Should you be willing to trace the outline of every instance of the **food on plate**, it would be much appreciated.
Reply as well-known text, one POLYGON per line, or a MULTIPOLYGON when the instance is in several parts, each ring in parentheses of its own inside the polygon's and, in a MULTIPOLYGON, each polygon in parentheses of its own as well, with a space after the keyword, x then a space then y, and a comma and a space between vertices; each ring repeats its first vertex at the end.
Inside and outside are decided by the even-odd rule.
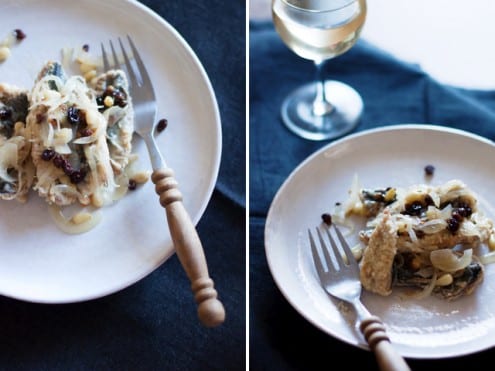
POLYGON ((110 155, 110 159, 113 171, 118 175, 122 174, 130 161, 132 146, 132 138, 134 130, 134 123, 133 119, 134 115, 130 96, 128 92, 128 84, 126 76, 122 70, 111 70, 93 79, 90 85, 96 95, 96 101, 101 112, 107 123, 106 137, 110 155))
POLYGON ((168 126, 168 120, 164 118, 163 118, 159 120, 156 127, 156 132, 159 133, 163 132, 168 126))
POLYGON ((26 38, 26 34, 20 29, 15 29, 9 33, 0 43, 0 63, 3 62, 9 58, 11 54, 11 49, 14 44, 20 42, 26 38))
POLYGON ((26 118, 28 111, 28 99, 26 90, 7 84, 0 84, 0 198, 4 200, 10 200, 17 199, 18 201, 25 202, 33 180, 34 172, 30 156, 31 145, 29 141, 26 137, 26 118))
POLYGON ((131 104, 127 92, 127 84, 124 74, 119 71, 110 71, 100 76, 94 90, 89 87, 81 76, 67 77, 61 65, 56 62, 48 62, 40 72, 30 95, 30 109, 27 118, 27 125, 32 145, 32 159, 36 169, 34 189, 51 204, 62 206, 70 205, 77 201, 82 205, 92 205, 98 207, 110 204, 118 187, 117 176, 121 174, 129 162, 133 125, 131 104), (112 99, 112 102, 103 103, 103 96, 111 97, 110 89, 121 99, 112 99), (112 83, 119 83, 114 88, 112 83))
POLYGON ((425 166, 424 169, 425 176, 429 177, 433 176, 435 171, 435 167, 433 165, 429 164, 425 166))
POLYGON ((98 76, 98 71, 102 69, 103 62, 102 59, 89 52, 90 49, 89 44, 83 44, 82 46, 77 48, 66 46, 61 49, 61 64, 66 69, 70 69, 73 65, 77 65, 77 69, 80 75, 89 83, 98 76))
POLYGON ((93 211, 112 203, 122 197, 129 190, 149 180, 149 172, 138 171, 135 167, 137 156, 132 153, 132 139, 134 128, 132 100, 128 90, 128 81, 123 70, 110 70, 94 76, 89 80, 80 75, 68 76, 60 63, 50 60, 41 69, 30 91, 6 84, 0 84, 0 198, 7 200, 16 199, 25 203, 31 188, 50 205, 50 212, 59 228, 69 233, 81 233, 95 226, 102 217, 93 211), (64 215, 64 209, 72 204, 80 208, 70 216, 64 215))
MULTIPOLYGON (((393 287, 405 287, 416 289, 416 297, 425 297, 431 294, 447 300, 452 300, 471 294, 484 278, 484 267, 475 252, 477 247, 488 244, 493 249, 493 222, 479 210, 477 196, 466 184, 459 180, 452 180, 440 185, 419 184, 404 188, 365 189, 357 187, 358 183, 355 179, 348 202, 339 211, 346 216, 358 215, 366 218, 366 227, 359 232, 359 238, 365 246, 360 264, 360 276, 364 289, 384 296, 391 295, 393 287)), ((342 221, 342 214, 333 219, 342 221)))

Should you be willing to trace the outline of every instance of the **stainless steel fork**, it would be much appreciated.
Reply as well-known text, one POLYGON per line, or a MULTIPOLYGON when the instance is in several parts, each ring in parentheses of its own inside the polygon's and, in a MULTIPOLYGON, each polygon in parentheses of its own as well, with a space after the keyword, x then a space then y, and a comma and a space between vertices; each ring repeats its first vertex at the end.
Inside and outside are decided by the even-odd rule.
POLYGON ((323 287, 327 293, 336 298, 351 304, 355 310, 357 318, 357 323, 370 348, 374 353, 381 370, 397 370, 404 371, 410 369, 404 359, 394 349, 385 331, 385 327, 379 318, 370 314, 360 300, 362 287, 359 276, 359 266, 347 242, 339 229, 334 225, 334 229, 346 258, 346 262, 328 228, 324 228, 324 233, 330 243, 335 267, 320 228, 316 228, 324 262, 324 266, 314 239, 310 229, 308 232, 312 254, 317 273, 323 287))
POLYGON ((212 327, 221 324, 225 318, 225 311, 222 303, 218 300, 216 291, 212 280, 209 276, 205 257, 202 245, 194 225, 182 202, 183 198, 175 179, 173 170, 167 166, 157 146, 153 135, 156 124, 157 103, 151 80, 136 47, 131 38, 127 36, 133 58, 127 52, 121 39, 118 39, 124 62, 120 62, 112 41, 110 43, 114 63, 110 63, 108 55, 103 44, 101 44, 104 71, 111 69, 125 69, 127 73, 130 93, 133 103, 135 118, 135 132, 144 139, 149 153, 153 171, 151 179, 155 185, 155 189, 160 199, 160 203, 165 209, 170 232, 178 257, 190 280, 198 307, 198 317, 205 326, 212 327))

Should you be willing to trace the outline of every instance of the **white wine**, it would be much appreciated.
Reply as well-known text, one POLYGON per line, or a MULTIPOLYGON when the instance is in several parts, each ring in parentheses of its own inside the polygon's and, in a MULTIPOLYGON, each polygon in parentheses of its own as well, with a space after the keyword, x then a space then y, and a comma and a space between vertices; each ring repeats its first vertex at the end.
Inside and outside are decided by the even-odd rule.
POLYGON ((363 102, 358 92, 349 85, 336 81, 326 81, 323 71, 324 61, 344 53, 354 45, 359 37, 366 17, 366 0, 272 0, 272 11, 275 27, 281 38, 290 49, 301 57, 314 61, 317 74, 316 81, 302 86, 293 91, 284 99, 281 109, 282 120, 287 127, 298 136, 312 140, 321 140, 337 138, 349 132, 356 127, 362 114, 363 102))
POLYGON ((345 5, 332 10, 320 11, 312 11, 300 8, 298 3, 304 3, 304 1, 286 0, 273 0, 272 7, 272 13, 275 27, 284 43, 298 55, 303 58, 316 61, 320 61, 337 56, 347 51, 354 45, 358 38, 366 17, 366 0, 347 1, 345 5), (293 3, 289 7, 287 3, 293 3))

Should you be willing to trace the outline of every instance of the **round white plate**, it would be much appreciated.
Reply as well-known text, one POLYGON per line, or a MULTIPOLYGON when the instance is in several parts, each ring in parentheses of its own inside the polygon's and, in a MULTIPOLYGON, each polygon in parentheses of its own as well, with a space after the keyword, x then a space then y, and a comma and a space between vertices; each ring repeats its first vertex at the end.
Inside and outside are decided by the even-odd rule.
MULTIPOLYGON (((11 57, 0 66, 0 81, 30 88, 39 70, 48 59, 60 60, 62 47, 80 48, 85 44, 89 45, 91 53, 100 56, 100 43, 131 35, 148 69, 156 91, 159 109, 158 118, 168 118, 168 128, 157 136, 158 144, 169 166, 174 169, 184 197, 185 206, 195 223, 200 219, 211 196, 218 174, 221 150, 221 128, 217 102, 209 80, 202 66, 192 50, 174 28, 152 11, 137 2, 128 0, 84 0, 73 2, 58 0, 3 0, 0 5, 0 23, 5 37, 10 30, 21 28, 28 37, 13 47, 11 57)), ((104 296, 131 285, 157 268, 174 252, 163 209, 160 205, 152 183, 149 182, 117 203, 104 209, 102 222, 94 229, 81 235, 67 235, 58 230, 49 215, 45 202, 32 192, 27 204, 15 202, 0 202, 0 294, 29 301, 51 303, 75 302, 104 296)), ((135 150, 144 169, 151 169, 147 153, 141 140, 135 138, 135 150)))
MULTIPOLYGON (((427 125, 399 125, 359 133, 334 142, 318 151, 297 167, 280 188, 271 205, 265 226, 265 244, 267 260, 274 279, 283 294, 299 313, 323 331, 350 344, 363 348, 368 348, 361 336, 354 328, 354 316, 351 309, 340 305, 326 294, 320 285, 313 264, 306 230, 321 224, 321 213, 332 211, 335 203, 345 201, 353 178, 357 174, 363 187, 405 186, 425 182, 424 167, 430 163, 437 168, 430 184, 440 184, 454 178, 464 181, 479 197, 479 206, 489 218, 495 218, 495 145, 490 141, 462 131, 427 125)), ((432 297, 423 300, 405 299, 394 293, 388 298, 364 292, 361 298, 370 312, 382 318, 392 342, 403 356, 415 358, 438 358, 463 355, 495 346, 495 265, 487 265, 484 281, 472 295, 453 302, 448 302, 432 297)))

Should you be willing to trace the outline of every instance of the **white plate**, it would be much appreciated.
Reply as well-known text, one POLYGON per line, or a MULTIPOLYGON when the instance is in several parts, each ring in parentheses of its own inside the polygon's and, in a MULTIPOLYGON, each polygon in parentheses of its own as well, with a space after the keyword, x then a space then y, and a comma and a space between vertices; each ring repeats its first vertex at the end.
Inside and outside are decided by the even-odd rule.
MULTIPOLYGON (((12 48, 12 56, 0 66, 0 81, 27 87, 31 87, 39 69, 49 59, 60 60, 62 47, 79 47, 89 43, 90 51, 99 56, 100 43, 128 34, 132 36, 149 70, 157 95, 159 111, 158 118, 167 118, 170 126, 156 138, 168 165, 174 169, 184 197, 185 206, 196 223, 202 215, 211 196, 218 173, 221 150, 221 128, 217 102, 207 75, 194 53, 173 27, 146 7, 131 0, 84 0, 73 2, 58 0, 3 0, 0 5, 0 23, 4 34, 19 27, 28 37, 12 48)), ((163 209, 159 204, 152 183, 149 182, 116 204, 104 209, 102 222, 94 229, 82 235, 67 235, 59 231, 51 220, 45 203, 35 194, 31 194, 30 201, 24 205, 14 202, 0 202, 0 294, 29 301, 52 303, 72 302, 101 297, 131 285, 157 268, 174 252, 163 209)), ((135 147, 144 168, 150 169, 148 156, 143 143, 136 139, 135 147)))
MULTIPOLYGON (((439 184, 453 178, 461 179, 479 195, 481 209, 491 218, 495 218, 495 145, 490 141, 462 131, 426 125, 399 125, 355 134, 333 143, 316 152, 297 167, 280 188, 273 201, 268 214, 265 231, 265 244, 267 260, 274 279, 283 294, 299 313, 324 332, 355 346, 367 348, 360 335, 354 330, 352 310, 342 310, 335 300, 329 298, 320 286, 312 261, 306 229, 315 227, 321 223, 321 214, 332 210, 335 203, 346 199, 353 176, 357 173, 363 187, 404 186, 425 182, 423 169, 426 164, 434 164, 436 171, 430 183, 439 184)), ((486 271, 485 280, 473 295, 453 302, 447 302, 431 297, 423 301, 399 298, 396 293, 387 298, 367 293, 363 294, 362 299, 370 311, 382 318, 391 339, 401 354, 414 358, 438 358, 463 355, 495 346, 495 265, 488 265, 486 271)))

